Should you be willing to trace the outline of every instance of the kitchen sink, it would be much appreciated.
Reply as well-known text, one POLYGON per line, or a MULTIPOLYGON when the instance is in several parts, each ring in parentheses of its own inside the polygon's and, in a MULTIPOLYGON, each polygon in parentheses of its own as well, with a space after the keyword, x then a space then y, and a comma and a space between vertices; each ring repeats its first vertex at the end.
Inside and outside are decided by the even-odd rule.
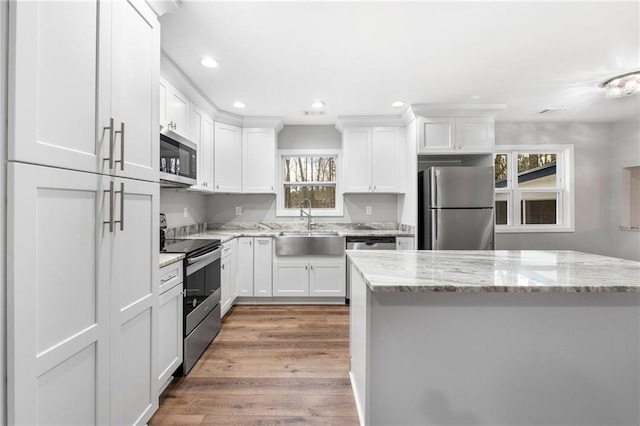
POLYGON ((313 256, 320 255, 340 256, 344 254, 345 248, 345 237, 339 235, 335 232, 281 232, 275 239, 275 251, 277 256, 313 256))

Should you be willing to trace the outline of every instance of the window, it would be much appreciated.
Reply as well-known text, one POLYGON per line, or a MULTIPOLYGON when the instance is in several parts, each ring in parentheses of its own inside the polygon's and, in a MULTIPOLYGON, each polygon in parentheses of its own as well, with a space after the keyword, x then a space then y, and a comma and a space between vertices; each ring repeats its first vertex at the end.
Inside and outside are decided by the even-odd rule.
POLYGON ((342 199, 339 195, 338 188, 338 153, 334 151, 313 151, 313 152, 281 150, 279 157, 279 175, 278 216, 299 215, 301 203, 305 199, 311 200, 312 216, 331 216, 342 215, 342 199))
POLYGON ((574 231, 573 218, 573 145, 538 145, 536 146, 496 146, 496 154, 494 158, 495 174, 495 220, 497 232, 570 232, 574 231))

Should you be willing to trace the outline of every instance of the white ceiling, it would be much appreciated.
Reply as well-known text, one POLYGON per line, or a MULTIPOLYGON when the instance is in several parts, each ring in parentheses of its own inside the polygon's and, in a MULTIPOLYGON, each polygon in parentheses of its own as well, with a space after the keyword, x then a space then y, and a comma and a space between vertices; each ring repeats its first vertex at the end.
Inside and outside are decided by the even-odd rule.
POLYGON ((182 1, 179 11, 161 16, 162 49, 219 109, 247 116, 281 116, 286 124, 333 124, 338 116, 369 115, 398 115, 404 110, 389 106, 398 98, 409 104, 506 104, 507 108, 496 116, 497 121, 615 121, 640 113, 640 96, 607 100, 598 84, 613 75, 640 68, 640 1, 541 1, 315 2, 182 1), (307 117, 303 113, 318 98, 326 103, 325 116, 307 117), (201 67, 200 59, 205 56, 217 58, 222 65, 214 70, 201 67), (569 108, 564 112, 552 115, 541 115, 537 112, 548 108, 569 108), (234 101, 242 101, 248 106, 241 111, 233 107, 234 101))

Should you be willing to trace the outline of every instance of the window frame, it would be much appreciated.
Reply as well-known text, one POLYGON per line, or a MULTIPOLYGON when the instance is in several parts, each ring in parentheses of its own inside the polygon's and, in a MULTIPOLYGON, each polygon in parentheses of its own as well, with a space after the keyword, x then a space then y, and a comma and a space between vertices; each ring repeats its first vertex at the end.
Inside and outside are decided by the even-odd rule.
POLYGON ((494 194, 506 194, 507 200, 507 225, 501 225, 495 224, 495 233, 536 233, 575 232, 575 226, 574 155, 574 144, 547 144, 545 145, 496 145, 493 158, 495 163, 495 156, 503 154, 507 156, 507 185, 503 188, 494 188, 494 194), (526 188, 519 188, 513 178, 518 175, 517 168, 517 157, 519 153, 526 154, 556 154, 556 187, 526 188), (557 224, 520 224, 522 195, 528 193, 557 193, 556 212, 556 218, 557 224))
POLYGON ((344 216, 343 207, 343 195, 341 191, 341 171, 342 151, 338 149, 282 149, 277 151, 277 164, 276 183, 277 187, 276 196, 276 217, 299 217, 300 213, 300 208, 290 209, 284 207, 285 198, 284 194, 283 161, 283 157, 336 157, 335 204, 335 208, 331 209, 326 209, 312 208, 312 217, 331 217, 344 216))

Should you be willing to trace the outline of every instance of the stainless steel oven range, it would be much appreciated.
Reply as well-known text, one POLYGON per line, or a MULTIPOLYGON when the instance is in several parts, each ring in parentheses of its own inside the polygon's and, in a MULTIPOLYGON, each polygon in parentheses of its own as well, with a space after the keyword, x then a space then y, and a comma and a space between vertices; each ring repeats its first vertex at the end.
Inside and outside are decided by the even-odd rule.
POLYGON ((189 372, 204 351, 220 330, 221 324, 220 316, 221 282, 221 240, 181 239, 183 240, 165 240, 162 252, 171 253, 183 253, 187 256, 184 261, 184 331, 184 359, 182 365, 176 373, 185 375, 189 372))

